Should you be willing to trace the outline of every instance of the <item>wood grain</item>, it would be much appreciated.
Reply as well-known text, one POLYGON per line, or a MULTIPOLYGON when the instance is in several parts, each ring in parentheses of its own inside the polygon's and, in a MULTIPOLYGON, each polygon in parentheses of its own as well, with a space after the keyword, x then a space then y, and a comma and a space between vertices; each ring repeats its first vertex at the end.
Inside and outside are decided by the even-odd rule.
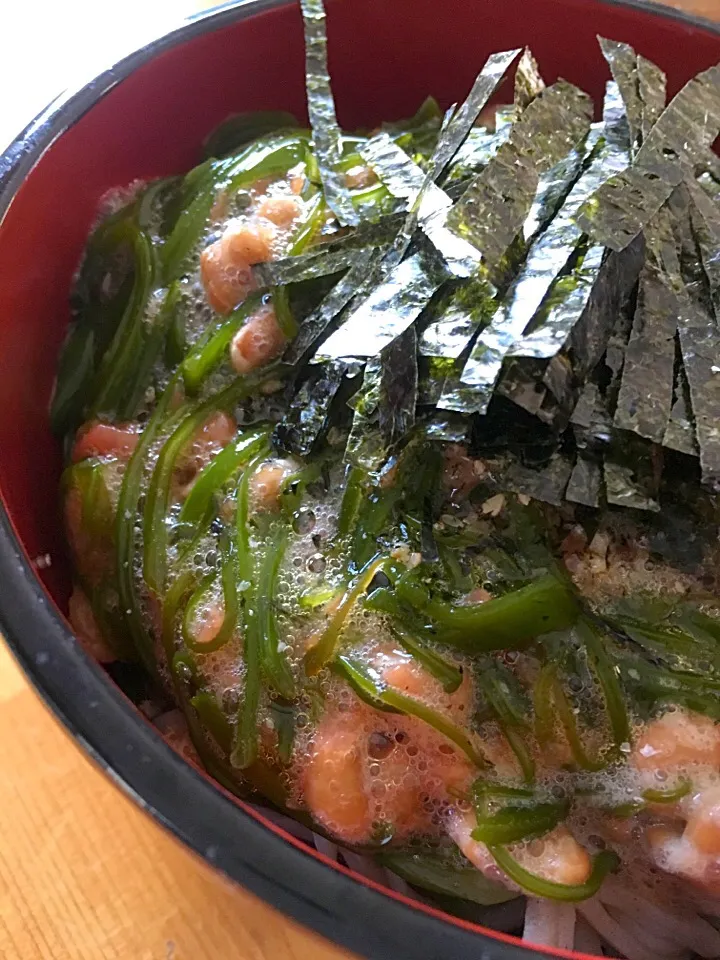
POLYGON ((349 955, 283 917, 256 898, 214 874, 119 792, 84 756, 29 687, 4 645, 0 640, 0 957, 4 960, 237 960, 338 960, 349 955))
POLYGON ((668 5, 687 12, 713 20, 720 20, 720 0, 662 0, 668 5))
MULTIPOLYGON (((0 640, 0 957, 4 960, 277 960, 348 960, 349 955, 283 917, 251 895, 220 879, 132 804, 96 770, 55 721, 29 686, 0 640)), ((720 20, 720 0, 669 0, 671 6, 720 20)))

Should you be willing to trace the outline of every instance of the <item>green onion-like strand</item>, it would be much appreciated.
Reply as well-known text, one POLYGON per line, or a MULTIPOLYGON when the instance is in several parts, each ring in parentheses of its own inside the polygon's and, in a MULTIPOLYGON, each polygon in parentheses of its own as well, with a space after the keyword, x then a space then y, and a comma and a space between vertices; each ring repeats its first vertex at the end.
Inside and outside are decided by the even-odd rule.
POLYGON ((600 888, 606 876, 619 866, 619 857, 613 851, 602 851, 595 856, 591 873, 587 881, 581 884, 571 885, 553 882, 524 869, 504 846, 491 844, 488 849, 498 865, 510 879, 532 896, 567 902, 580 902, 594 896, 600 888))
POLYGON ((132 642, 146 667, 155 675, 157 669, 153 641, 144 622, 142 614, 142 601, 137 589, 135 574, 135 564, 137 548, 136 521, 146 458, 151 447, 163 428, 175 394, 177 382, 176 376, 170 382, 162 395, 152 416, 141 436, 124 474, 116 511, 115 530, 117 581, 119 599, 119 609, 132 642))
POLYGON ((426 612, 434 621, 439 641, 471 651, 490 651, 500 649, 516 649, 527 644, 540 635, 572 626, 578 617, 579 608, 570 587, 553 575, 547 575, 527 586, 497 598, 473 606, 456 606, 433 600, 427 605, 426 612))
POLYGON ((487 767, 487 762, 476 749, 471 740, 463 730, 441 713, 419 701, 398 691, 380 679, 373 676, 374 672, 348 657, 339 656, 336 661, 348 677, 352 677, 353 685, 364 690, 369 697, 396 712, 415 717, 426 723, 453 743, 479 768, 487 767))
POLYGON ((259 573, 257 597, 261 652, 261 671, 269 685, 281 696, 287 700, 292 700, 295 695, 295 686, 287 659, 280 651, 276 609, 277 605, 277 582, 279 570, 287 547, 289 536, 289 526, 281 519, 271 529, 265 545, 265 553, 259 573))
POLYGON ((258 742, 257 716, 260 697, 260 631, 255 562, 250 540, 250 480, 267 455, 267 450, 263 450, 246 467, 238 485, 236 499, 236 528, 237 588, 242 597, 241 614, 243 641, 243 655, 245 670, 244 691, 238 715, 235 741, 231 756, 232 766, 243 770, 251 766, 257 759, 258 742))
POLYGON ((307 675, 311 677, 317 675, 334 657, 339 638, 346 620, 358 600, 367 590, 375 575, 387 561, 387 557, 379 556, 369 561, 350 582, 346 588, 342 598, 324 630, 320 635, 315 645, 310 648, 305 657, 305 668, 307 675))
POLYGON ((510 844, 549 833, 553 829, 567 816, 569 806, 567 802, 540 803, 530 806, 507 806, 490 815, 478 817, 477 825, 472 832, 473 839, 486 844, 510 844))

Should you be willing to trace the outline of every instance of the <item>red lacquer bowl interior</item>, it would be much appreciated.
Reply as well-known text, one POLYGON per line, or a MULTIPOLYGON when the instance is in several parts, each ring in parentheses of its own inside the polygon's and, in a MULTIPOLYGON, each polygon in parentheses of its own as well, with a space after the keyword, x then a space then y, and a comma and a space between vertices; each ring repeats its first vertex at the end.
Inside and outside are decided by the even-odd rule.
MULTIPOLYGON (((302 27, 298 7, 289 5, 234 17, 209 17, 202 28, 179 34, 101 97, 52 144, 21 185, 0 228, 0 488, 5 508, 28 561, 50 553, 53 565, 36 573, 62 612, 68 584, 56 503, 61 454, 48 429, 47 411, 58 353, 69 317, 68 292, 99 197, 108 189, 135 180, 183 172, 198 161, 203 137, 231 112, 267 108, 287 109, 302 117, 304 110, 302 27)), ((586 89, 599 103, 608 73, 595 39, 597 34, 630 42, 667 71, 671 94, 690 76, 720 60, 720 36, 709 27, 651 12, 650 8, 581 0, 382 0, 329 0, 331 69, 341 123, 351 129, 410 114, 430 92, 445 105, 463 97, 487 54, 497 50, 530 44, 548 81, 562 76, 586 89)), ((24 645, 16 630, 15 646, 24 645)))

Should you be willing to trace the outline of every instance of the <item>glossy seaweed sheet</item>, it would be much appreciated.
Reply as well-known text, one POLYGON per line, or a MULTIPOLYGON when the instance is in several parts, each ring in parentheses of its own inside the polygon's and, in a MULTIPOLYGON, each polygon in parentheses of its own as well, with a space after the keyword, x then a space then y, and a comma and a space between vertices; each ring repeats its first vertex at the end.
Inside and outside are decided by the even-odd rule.
POLYGON ((463 191, 469 179, 481 171, 493 157, 509 135, 510 125, 491 132, 483 128, 476 127, 472 129, 467 139, 457 152, 455 159, 449 167, 444 180, 444 187, 449 194, 454 196, 463 191))
POLYGON ((354 412, 351 426, 346 445, 345 458, 348 463, 370 472, 378 471, 388 457, 389 449, 380 427, 380 411, 382 384, 382 360, 378 357, 373 357, 365 366, 362 384, 357 393, 347 402, 354 412))
POLYGON ((640 275, 637 302, 633 327, 625 352, 623 374, 614 422, 616 427, 630 431, 658 443, 662 443, 670 416, 673 398, 675 373, 675 340, 680 310, 678 298, 670 278, 664 269, 663 247, 675 244, 668 210, 663 208, 645 229, 646 251, 645 261, 640 275))
POLYGON ((658 120, 666 106, 667 90, 666 76, 658 66, 642 56, 638 55, 637 60, 637 67, 638 87, 642 104, 642 142, 646 140, 655 124, 658 120))
POLYGON ((696 428, 693 417, 688 383, 677 338, 676 339, 676 370, 672 408, 662 442, 664 447, 693 457, 699 457, 696 428))
MULTIPOLYGON (((474 243, 483 253, 483 271, 504 288, 526 254, 526 239, 540 234, 561 207, 567 194, 582 169, 583 144, 590 128, 586 98, 568 84, 561 83, 549 88, 533 100, 512 126, 509 138, 456 204, 447 222, 462 233, 470 222, 475 225, 474 243), (544 161, 539 163, 532 144, 535 137, 553 141, 544 161), (562 119, 567 124, 563 131, 548 132, 562 119), (453 217, 460 222, 459 226, 450 221, 453 217)), ((475 385, 469 386, 455 377, 449 382, 439 404, 441 409, 469 413, 484 407, 483 399, 476 394, 475 385)), ((486 329, 483 309, 483 324, 468 324, 468 330, 486 329)), ((468 357, 465 364, 474 362, 468 357)))
POLYGON ((642 133, 643 105, 639 90, 637 56, 633 48, 628 44, 599 37, 601 50, 611 70, 612 75, 623 101, 629 129, 631 149, 634 155, 642 144, 642 133))
POLYGON ((689 82, 673 99, 647 133, 631 167, 606 182, 582 207, 578 216, 579 225, 599 242, 616 251, 622 251, 652 219, 686 175, 693 176, 694 165, 703 159, 720 132, 720 64, 705 71, 689 82))
POLYGON ((495 308, 496 290, 482 274, 478 274, 467 282, 448 286, 434 304, 430 306, 426 314, 426 323, 420 337, 419 347, 421 355, 449 360, 458 360, 477 330, 491 319, 495 308))
POLYGON ((566 489, 566 497, 569 501, 593 507, 599 507, 604 493, 603 461, 612 435, 612 418, 608 408, 609 400, 604 384, 601 386, 601 370, 597 370, 598 374, 588 381, 582 391, 572 416, 570 425, 576 445, 577 458, 566 489))
MULTIPOLYGON (((530 316, 522 333, 509 348, 508 356, 548 361, 566 345, 571 332, 586 308, 594 284, 599 280, 604 258, 603 246, 590 243, 576 223, 577 211, 590 193, 611 176, 626 167, 629 160, 629 134, 626 113, 616 84, 608 83, 604 106, 604 124, 599 132, 593 131, 597 140, 589 155, 587 168, 571 192, 557 219, 566 218, 565 234, 573 244, 566 262, 556 274, 543 292, 543 298, 530 316)), ((537 378, 542 381, 546 365, 537 362, 532 367, 537 378)), ((555 230, 555 221, 549 226, 548 234, 555 230)), ((545 263, 541 259, 539 270, 543 269, 545 263)), ((544 244, 542 236, 538 246, 544 244)))
POLYGON ((490 56, 477 78, 466 100, 459 108, 448 111, 440 128, 436 147, 428 162, 428 168, 423 181, 415 192, 405 220, 391 248, 373 263, 346 303, 350 305, 342 324, 323 345, 316 358, 322 361, 346 356, 361 357, 375 356, 414 322, 447 277, 449 272, 442 260, 421 251, 403 261, 417 228, 424 222, 428 208, 423 206, 428 195, 432 209, 435 182, 442 176, 468 137, 478 115, 500 83, 520 51, 512 50, 490 56))
POLYGON ((429 175, 434 182, 440 179, 464 142, 468 137, 479 115, 499 86, 509 69, 520 53, 520 48, 493 54, 489 57, 477 77, 467 98, 454 114, 445 136, 441 138, 429 166, 429 175))
POLYGON ((329 360, 351 357, 375 357, 417 319, 448 275, 442 263, 431 253, 420 251, 401 262, 391 273, 351 315, 345 322, 319 349, 316 355, 318 360, 329 360))
POLYGON ((341 132, 338 124, 328 68, 326 22, 326 17, 323 0, 301 0, 305 34, 307 104, 318 166, 323 185, 326 202, 336 215, 341 224, 357 224, 359 220, 342 172, 338 168, 341 157, 341 132))
POLYGON ((442 114, 434 100, 424 103, 414 118, 384 127, 355 147, 395 203, 394 211, 344 229, 305 253, 253 268, 261 289, 283 284, 335 284, 304 320, 283 359, 312 364, 296 381, 295 393, 280 431, 288 449, 300 452, 321 443, 330 425, 352 419, 346 453, 349 462, 374 471, 418 428, 438 440, 504 436, 514 451, 502 454, 502 474, 509 489, 557 504, 564 498, 594 507, 602 502, 656 510, 663 446, 686 455, 699 454, 708 481, 720 471, 720 453, 712 419, 698 421, 697 406, 706 413, 716 404, 710 372, 716 348, 712 327, 720 295, 720 219, 714 199, 720 192, 720 168, 709 148, 714 129, 720 125, 720 84, 714 68, 687 84, 667 108, 664 73, 624 43, 600 40, 614 80, 607 84, 602 123, 591 123, 592 104, 584 93, 563 80, 546 87, 531 53, 526 50, 516 64, 514 104, 497 110, 495 132, 472 126, 521 51, 490 56, 463 105, 442 114), (541 446, 503 426, 510 408, 534 419, 544 438, 541 446), (625 217, 621 184, 638 174, 650 182, 650 190, 625 217), (599 233, 588 211, 620 229, 615 239, 599 233))
POLYGON ((563 420, 567 412, 573 409, 583 382, 601 358, 614 323, 623 306, 635 287, 644 259, 644 237, 638 237, 623 253, 605 252, 593 283, 584 287, 578 286, 578 298, 583 301, 582 309, 562 348, 548 363, 543 376, 543 382, 557 403, 559 420, 563 420))
POLYGON ((359 374, 362 368, 359 363, 336 362, 319 365, 310 365, 303 381, 289 404, 287 412, 276 430, 276 437, 281 448, 302 456, 307 456, 324 436, 331 423, 331 409, 339 393, 342 393, 344 385, 359 374))
POLYGON ((668 270, 675 278, 680 304, 679 340, 684 368, 688 383, 703 479, 715 486, 720 479, 720 383, 720 337, 715 299, 713 295, 713 280, 717 259, 720 254, 720 231, 718 227, 718 214, 714 205, 708 210, 701 198, 700 192, 683 185, 674 194, 676 227, 679 238, 680 264, 672 263, 668 270), (696 201, 700 201, 703 211, 696 206, 696 201))
POLYGON ((404 214, 398 213, 389 215, 376 222, 364 222, 351 232, 346 232, 335 239, 329 239, 301 254, 259 264, 253 266, 253 275, 260 288, 297 283, 331 275, 351 268, 357 259, 372 251, 384 252, 392 243, 404 221, 404 214))
POLYGON ((613 416, 616 409, 627 344, 632 325, 632 312, 629 304, 617 314, 605 353, 593 370, 582 391, 571 417, 570 425, 576 446, 577 458, 566 492, 566 499, 596 508, 606 502, 616 505, 638 506, 641 498, 631 469, 627 469, 628 464, 617 463, 617 453, 622 454, 625 446, 619 433, 613 424, 613 416))
MULTIPOLYGON (((588 144, 583 142, 571 151, 548 171, 540 176, 536 193, 522 228, 522 239, 527 248, 564 205, 568 192, 579 176, 587 159, 588 151, 588 144)), ((588 137, 590 144, 594 143, 594 131, 588 137)))
POLYGON ((454 201, 434 182, 425 183, 426 175, 418 164, 385 133, 380 133, 361 147, 360 152, 393 196, 406 201, 411 209, 416 201, 421 196, 417 217, 418 225, 442 257, 450 273, 459 277, 470 277, 477 270, 481 259, 479 251, 466 241, 452 233, 445 225, 445 218, 454 201))
POLYGON ((588 134, 592 109, 591 101, 581 90, 560 80, 534 99, 513 125, 507 141, 502 145, 493 159, 470 185, 448 214, 447 221, 449 227, 481 251, 484 263, 491 268, 498 265, 521 230, 536 194, 540 176, 561 161, 588 134))
POLYGON ((379 410, 379 425, 381 433, 390 449, 408 435, 415 422, 418 393, 418 379, 417 334, 414 327, 410 326, 407 330, 388 345, 380 354, 381 372, 379 410))
MULTIPOLYGON (((488 326, 481 332, 461 375, 462 391, 460 409, 486 413, 505 359, 509 356, 551 357, 562 347, 578 316, 575 308, 579 298, 571 296, 576 288, 587 286, 589 275, 602 264, 597 251, 583 252, 579 248, 584 235, 574 219, 580 206, 602 181, 627 164, 627 146, 618 146, 616 133, 607 125, 591 130, 585 144, 585 160, 558 213, 530 248, 524 264, 488 326)), ((453 397, 441 400, 442 408, 457 409, 453 397)), ((622 114, 618 122, 625 124, 622 114)))
POLYGON ((526 48, 523 52, 517 67, 514 92, 514 105, 517 110, 522 111, 543 92, 546 86, 539 70, 539 66, 530 49, 526 48))
POLYGON ((597 508, 601 505, 603 492, 603 485, 602 464, 599 458, 584 451, 579 451, 565 490, 565 499, 570 502, 593 508, 597 508))
POLYGON ((296 363, 310 351, 354 297, 359 286, 380 259, 383 251, 367 249, 358 252, 353 258, 353 265, 324 298, 313 313, 302 323, 298 335, 291 343, 285 357, 289 363, 296 363))
MULTIPOLYGON (((497 308, 499 298, 498 290, 488 278, 486 270, 480 270, 466 282, 450 288, 444 297, 436 304, 420 338, 420 351, 422 355, 458 359, 471 344, 477 331, 487 326, 497 308)), ((581 171, 587 148, 583 145, 582 149, 573 149, 563 160, 540 178, 536 194, 522 228, 525 244, 541 233, 561 207, 569 189, 581 171)), ((502 287, 506 286, 514 267, 513 261, 522 257, 523 243, 516 238, 512 249, 505 258, 507 270, 497 278, 502 287)), ((447 381, 447 397, 461 397, 463 389, 459 381, 461 366, 447 381)))
POLYGON ((506 457, 504 464, 489 463, 495 474, 509 490, 542 502, 560 506, 566 498, 566 490, 573 471, 574 458, 561 452, 554 452, 545 464, 531 466, 524 464, 519 457, 506 457))
POLYGON ((659 497, 662 468, 662 448, 635 436, 614 438, 604 460, 604 472, 605 494, 608 504, 633 509, 658 512, 660 508, 659 497))
POLYGON ((632 155, 635 156, 666 105, 666 79, 664 73, 652 62, 637 54, 631 46, 621 42, 600 38, 599 42, 604 56, 607 61, 624 102, 630 134, 632 155))

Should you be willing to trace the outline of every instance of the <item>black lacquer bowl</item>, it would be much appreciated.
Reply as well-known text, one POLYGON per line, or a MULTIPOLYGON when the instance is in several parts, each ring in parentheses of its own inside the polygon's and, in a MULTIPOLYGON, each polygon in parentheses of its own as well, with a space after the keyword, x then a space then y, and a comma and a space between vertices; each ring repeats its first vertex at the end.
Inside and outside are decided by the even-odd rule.
MULTIPOLYGON (((324 859, 194 770, 166 745, 118 686, 80 648, 64 618, 68 585, 58 513, 59 450, 50 433, 47 412, 58 352, 69 318, 68 292, 99 197, 113 185, 185 171, 197 162, 205 135, 232 111, 281 108, 302 116, 304 105, 302 26, 298 6, 278 0, 242 0, 197 18, 138 50, 82 88, 61 96, 17 138, 0 160, 0 625, 32 682, 81 745, 132 797, 208 862, 283 911, 339 943, 371 957, 428 959, 442 957, 507 960, 542 956, 515 940, 409 901, 324 859)), ((465 95, 479 63, 492 51, 530 44, 548 81, 562 75, 601 100, 607 69, 595 40, 596 34, 629 42, 667 70, 671 94, 682 80, 720 60, 720 31, 708 24, 646 4, 572 0, 329 0, 331 67, 341 123, 350 129, 409 114, 429 92, 445 104, 465 95)))

